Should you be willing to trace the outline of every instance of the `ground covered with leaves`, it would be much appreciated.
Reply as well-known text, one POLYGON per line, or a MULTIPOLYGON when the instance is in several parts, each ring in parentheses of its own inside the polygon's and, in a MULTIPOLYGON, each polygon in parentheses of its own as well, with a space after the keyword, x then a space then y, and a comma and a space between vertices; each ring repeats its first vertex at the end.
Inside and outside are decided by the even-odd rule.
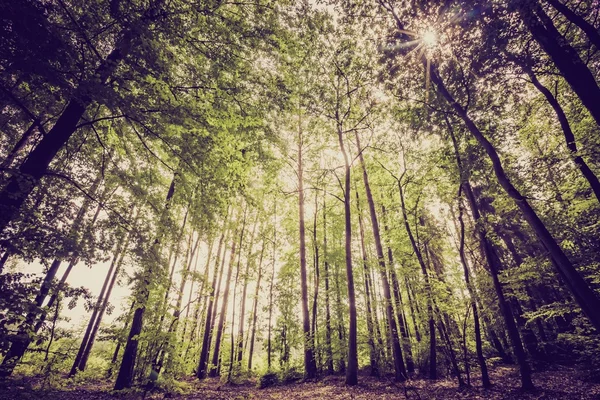
POLYGON ((517 370, 513 367, 502 366, 494 369, 491 375, 494 385, 491 389, 485 390, 476 383, 472 387, 459 389, 453 380, 439 380, 434 382, 426 380, 412 380, 404 384, 396 384, 389 380, 366 377, 360 377, 360 385, 353 387, 345 386, 343 376, 330 376, 314 382, 295 382, 261 389, 257 388, 256 382, 249 381, 238 385, 227 385, 214 378, 201 382, 190 380, 187 384, 188 394, 179 394, 167 393, 163 390, 155 390, 148 392, 141 389, 124 392, 112 392, 110 382, 98 382, 94 384, 68 385, 57 387, 42 379, 14 378, 0 382, 0 400, 61 399, 95 400, 114 399, 130 400, 137 399, 161 399, 165 398, 215 400, 260 399, 270 400, 323 399, 333 400, 342 399, 423 399, 488 399, 587 400, 600 399, 600 383, 587 380, 580 371, 567 367, 559 367, 534 374, 534 381, 537 387, 535 391, 523 392, 519 389, 519 379, 517 370))

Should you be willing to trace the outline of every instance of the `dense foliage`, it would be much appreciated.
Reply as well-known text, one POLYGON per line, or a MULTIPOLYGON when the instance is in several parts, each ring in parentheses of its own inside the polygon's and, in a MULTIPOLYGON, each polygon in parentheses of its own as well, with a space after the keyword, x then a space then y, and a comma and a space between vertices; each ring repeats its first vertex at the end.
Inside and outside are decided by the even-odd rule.
POLYGON ((501 363, 516 363, 524 390, 535 386, 531 373, 557 363, 574 364, 595 379, 600 368, 600 114, 598 2, 594 0, 429 1, 357 0, 323 2, 187 0, 18 0, 1 2, 0 81, 0 376, 20 374, 112 379, 116 390, 157 382, 176 390, 185 375, 219 377, 230 384, 260 374, 260 387, 343 372, 346 384, 357 385, 360 371, 396 379, 454 377, 459 386, 492 385, 488 370, 501 363), (72 269, 91 268, 89 286, 77 287, 68 282, 72 269), (90 321, 85 327, 68 325, 68 318, 83 305, 90 321), (125 304, 110 303, 114 288, 124 288, 130 293, 125 304))

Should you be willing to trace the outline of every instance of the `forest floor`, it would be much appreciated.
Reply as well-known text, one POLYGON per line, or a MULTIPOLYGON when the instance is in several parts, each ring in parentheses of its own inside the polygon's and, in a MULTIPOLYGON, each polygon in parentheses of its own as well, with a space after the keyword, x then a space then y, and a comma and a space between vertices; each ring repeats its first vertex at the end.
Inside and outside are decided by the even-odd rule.
MULTIPOLYGON (((494 384, 491 389, 485 390, 480 386, 458 389, 455 380, 439 380, 434 382, 426 380, 412 380, 405 384, 395 384, 390 381, 363 376, 359 380, 359 385, 352 387, 345 386, 343 376, 330 376, 316 382, 299 382, 258 389, 255 382, 238 385, 224 385, 216 379, 199 382, 192 379, 188 383, 192 391, 185 395, 175 395, 156 392, 146 394, 146 399, 175 398, 189 400, 238 400, 246 399, 285 400, 297 400, 322 399, 333 400, 352 399, 356 400, 379 399, 472 399, 587 400, 600 399, 600 383, 585 381, 578 370, 568 367, 556 367, 552 369, 534 373, 534 382, 537 388, 533 391, 523 393, 519 388, 519 377, 516 368, 509 366, 498 366, 491 371, 491 378, 494 384)), ((144 398, 142 392, 118 393, 111 392, 110 382, 61 387, 61 389, 44 387, 41 381, 30 378, 12 378, 0 382, 0 400, 31 400, 35 399, 56 400, 105 400, 112 399, 131 400, 144 398)))

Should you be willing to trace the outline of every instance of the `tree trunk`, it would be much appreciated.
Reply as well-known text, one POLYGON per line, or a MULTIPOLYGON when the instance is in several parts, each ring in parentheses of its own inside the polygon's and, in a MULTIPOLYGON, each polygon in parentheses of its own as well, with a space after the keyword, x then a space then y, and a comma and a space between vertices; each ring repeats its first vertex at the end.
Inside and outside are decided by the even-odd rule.
MULTIPOLYGON (((235 263, 235 255, 237 240, 237 229, 232 237, 234 237, 232 245, 229 265, 226 279, 218 325, 216 334, 215 345, 213 353, 211 366, 209 368, 209 377, 216 377, 218 374, 220 362, 219 354, 220 355, 221 340, 224 330, 224 326, 227 310, 227 304, 229 295, 230 283, 232 275, 234 263, 235 263)), ((241 249, 246 220, 246 210, 245 208, 240 237, 240 251, 241 249)))
POLYGON ((371 300, 371 291, 369 278, 369 271, 366 247, 365 245, 364 230, 364 226, 362 218, 362 212, 360 206, 360 201, 358 191, 356 189, 356 195, 358 216, 361 248, 363 264, 363 268, 367 314, 366 316, 368 336, 368 341, 370 352, 370 358, 371 376, 379 376, 378 359, 374 336, 375 332, 372 313, 371 300))
MULTIPOLYGON (((402 297, 398 280, 394 264, 392 248, 389 243, 389 236, 387 245, 389 266, 390 270, 390 277, 392 281, 392 285, 395 302, 397 316, 400 329, 400 333, 403 339, 403 349, 406 355, 407 373, 414 373, 415 369, 412 354, 409 334, 408 331, 408 325, 404 314, 402 297)), ((384 217, 384 230, 387 234, 388 230, 387 222, 385 222, 386 211, 384 206, 382 204, 382 214, 384 217)))
MULTIPOLYGON (((33 327, 33 333, 37 333, 45 321, 46 312, 41 308, 50 291, 52 284, 60 266, 61 260, 55 259, 48 269, 40 287, 40 290, 34 300, 34 308, 28 312, 23 323, 19 328, 17 337, 6 354, 0 367, 0 377, 5 377, 11 375, 15 367, 25 353, 33 338, 30 335, 30 331, 33 327), (39 321, 34 325, 36 318, 39 321)), ((90 198, 85 198, 70 228, 70 234, 77 233, 81 228, 85 215, 88 211, 91 204, 90 198)), ((77 261, 77 257, 75 254, 72 258, 58 285, 57 290, 61 290, 71 270, 77 261)), ((103 179, 102 174, 98 174, 90 189, 90 193, 95 193, 103 179)), ((51 297, 49 307, 51 307, 57 299, 58 292, 54 292, 56 293, 51 297)), ((99 211, 99 207, 91 222, 91 224, 95 223, 99 211)))
POLYGON ((123 354, 123 357, 117 378, 115 383, 114 390, 120 390, 131 387, 133 380, 134 369, 136 361, 140 334, 143 326, 143 320, 147 302, 150 295, 150 281, 153 274, 158 272, 153 266, 157 263, 160 258, 160 244, 163 236, 172 198, 174 194, 177 177, 177 173, 175 173, 172 180, 166 197, 165 206, 161 216, 156 237, 149 252, 149 257, 144 261, 149 264, 145 266, 143 270, 139 288, 137 290, 138 295, 136 299, 137 307, 134 312, 130 330, 123 354))
POLYGON ((236 358, 236 362, 241 365, 243 354, 244 347, 243 346, 245 318, 246 317, 245 313, 247 290, 248 278, 252 261, 252 253, 256 229, 258 224, 258 211, 256 217, 254 224, 252 232, 250 238, 248 251, 248 255, 246 261, 246 267, 243 278, 243 285, 241 301, 241 307, 239 320, 238 335, 238 339, 237 344, 238 350, 236 358))
MULTIPOLYGON (((378 219, 368 177, 368 173, 366 167, 358 134, 355 131, 355 139, 356 139, 362 173, 370 215, 378 262, 383 288, 385 307, 389 330, 388 334, 391 339, 395 377, 396 381, 405 381, 407 373, 404 363, 401 345, 398 333, 398 328, 394 316, 390 287, 386 271, 386 265, 381 238, 378 219)), ((342 140, 340 133, 340 144, 342 140)), ((347 172, 349 175, 349 167, 347 172)), ((348 182, 350 177, 347 177, 348 182)))
POLYGON ((323 205, 323 230, 324 240, 323 247, 324 269, 325 290, 326 324, 326 355, 327 359, 326 361, 328 374, 332 375, 334 371, 332 344, 331 312, 330 309, 330 287, 329 266, 327 250, 327 240, 326 203, 324 198, 323 205))
POLYGON ((117 265, 117 261, 123 249, 122 244, 122 237, 118 241, 113 258, 107 273, 105 279, 88 324, 83 338, 73 364, 69 373, 70 378, 79 370, 83 370, 85 367, 85 361, 80 365, 89 340, 91 340, 92 331, 94 327, 108 288, 116 279, 118 272, 118 268, 113 274, 113 271, 117 265))
MULTIPOLYGON (((199 379, 203 379, 206 377, 208 360, 214 322, 213 307, 216 309, 217 295, 217 275, 222 276, 222 271, 223 267, 221 266, 221 272, 219 275, 219 269, 221 262, 221 254, 223 247, 223 243, 227 234, 228 217, 226 217, 224 222, 223 229, 219 241, 213 276, 213 277, 207 310, 200 357, 198 367, 196 371, 196 377, 199 379)), ((223 259, 225 259, 225 254, 223 254, 223 259)))
POLYGON ((303 325, 304 363, 305 374, 306 378, 311 379, 316 378, 316 362, 314 356, 314 339, 311 334, 308 301, 308 295, 306 261, 305 217, 304 206, 303 169, 302 151, 303 142, 301 126, 299 126, 298 137, 298 199, 299 221, 299 240, 301 287, 301 301, 303 325))
POLYGON ((336 300, 337 327, 338 337, 338 348, 340 349, 339 356, 338 365, 338 369, 340 373, 346 373, 346 365, 345 358, 342 350, 348 346, 345 342, 345 332, 343 314, 342 310, 341 289, 341 285, 339 281, 340 274, 338 266, 334 264, 335 272, 336 300))
POLYGON ((401 177, 397 181, 401 203, 402 214, 405 228, 414 252, 417 257, 424 278, 427 301, 427 307, 430 343, 429 362, 429 379, 437 379, 436 341, 435 328, 435 323, 433 311, 433 305, 432 290, 426 265, 419 247, 412 232, 408 219, 402 184, 401 177))
POLYGON ((483 387, 487 388, 491 387, 487 366, 483 352, 480 323, 475 290, 470 280, 470 274, 464 249, 465 241, 465 228, 463 218, 463 208, 459 198, 459 212, 460 236, 459 255, 463 269, 465 282, 468 290, 471 302, 471 307, 473 312, 474 330, 476 345, 476 353, 481 372, 481 376, 483 387))
POLYGON ((352 229, 350 200, 351 192, 351 171, 349 158, 345 147, 342 128, 338 122, 337 132, 340 150, 344 158, 345 166, 344 199, 345 233, 345 260, 348 292, 349 314, 348 356, 348 365, 346 371, 346 379, 345 381, 347 385, 356 385, 358 381, 357 335, 357 324, 356 301, 352 262, 352 229))
POLYGON ((315 372, 316 370, 316 359, 318 358, 316 341, 317 337, 317 321, 318 301, 318 297, 320 281, 319 250, 317 234, 318 201, 318 192, 315 190, 315 209, 313 223, 313 239, 314 261, 314 287, 312 308, 311 331, 311 335, 313 342, 313 356, 315 359, 315 372))
POLYGON ((254 347, 256 328, 257 320, 258 302, 260 290, 260 285, 262 277, 262 265, 265 248, 266 246, 263 239, 263 241, 259 258, 258 267, 258 274, 255 293, 254 297, 254 301, 252 315, 252 322, 251 333, 248 356, 248 370, 252 372, 252 362, 254 347))
POLYGON ((570 22, 576 25, 587 35, 589 40, 595 46, 597 50, 600 50, 600 34, 598 31, 598 29, 588 22, 582 17, 573 11, 568 7, 557 0, 546 0, 547 4, 548 3, 567 18, 570 22))

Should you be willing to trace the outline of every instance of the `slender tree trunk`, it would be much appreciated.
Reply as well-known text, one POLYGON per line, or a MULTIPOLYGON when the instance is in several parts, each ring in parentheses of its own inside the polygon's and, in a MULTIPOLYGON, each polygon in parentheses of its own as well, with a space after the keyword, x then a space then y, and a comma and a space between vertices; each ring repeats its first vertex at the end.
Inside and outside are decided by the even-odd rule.
POLYGON ((345 333, 343 314, 342 310, 341 289, 341 285, 339 281, 340 272, 338 267, 334 263, 335 273, 336 299, 337 326, 338 336, 338 347, 340 350, 339 354, 338 367, 340 373, 346 373, 346 365, 345 358, 342 350, 348 346, 345 342, 345 338, 344 331, 345 333))
MULTIPOLYGON (((122 346, 122 341, 119 339, 117 339, 117 344, 115 347, 111 361, 110 366, 107 372, 107 378, 111 378, 113 373, 114 368, 116 365, 119 353, 122 346)), ((126 317, 124 327, 123 325, 122 332, 126 332, 129 327, 129 324, 131 320, 131 316, 134 311, 135 303, 136 302, 132 302, 132 303, 126 317)))
POLYGON ((69 376, 73 376, 79 370, 83 370, 85 367, 85 362, 82 369, 80 365, 81 362, 93 329, 106 293, 111 281, 113 282, 118 272, 118 269, 113 273, 120 255, 123 249, 122 244, 122 237, 118 241, 113 258, 107 273, 101 290, 89 321, 83 338, 73 364, 69 373, 69 376))
POLYGON ((365 289, 365 293, 367 313, 366 317, 368 336, 368 341, 370 352, 370 358, 371 376, 379 376, 378 359, 374 336, 375 332, 372 313, 371 300, 371 293, 370 282, 368 278, 369 272, 368 262, 364 234, 364 227, 360 205, 358 190, 356 190, 357 209, 358 213, 359 226, 360 240, 363 264, 363 270, 365 289))
POLYGON ((315 209, 313 223, 313 239, 314 261, 314 288, 312 308, 311 333, 313 340, 315 363, 316 364, 316 359, 318 358, 316 342, 317 336, 317 321, 318 299, 320 280, 319 248, 318 244, 317 233, 318 202, 318 192, 315 190, 315 209))
POLYGON ((463 267, 464 276, 466 285, 469 292, 471 307, 473 312, 474 328, 476 347, 476 353, 481 372, 481 376, 483 387, 487 388, 491 387, 487 366, 483 352, 483 347, 481 335, 481 331, 475 290, 470 280, 470 274, 464 249, 465 241, 465 230, 463 218, 463 208, 459 198, 459 208, 460 238, 459 252, 461 263, 463 267))
POLYGON ((258 267, 258 274, 255 293, 254 297, 254 301, 252 315, 252 320, 250 342, 249 346, 248 359, 248 370, 252 372, 252 363, 256 330, 257 319, 258 303, 259 296, 260 292, 260 287, 262 276, 262 265, 265 248, 266 246, 263 239, 263 241, 259 258, 258 267))
POLYGON ((0 260, 0 275, 3 271, 3 269, 11 254, 12 253, 8 250, 6 250, 2 256, 2 257, 0 260))
MULTIPOLYGON (((226 279, 218 325, 216 334, 215 345, 212 358, 212 364, 209 368, 209 377, 216 377, 218 374, 220 362, 220 355, 221 339, 223 334, 225 321, 227 310, 227 303, 229 295, 230 282, 231 280, 235 258, 237 231, 236 229, 233 237, 234 237, 232 245, 229 265, 226 279)), ((240 251, 241 249, 246 220, 246 211, 245 209, 240 236, 240 251)))
POLYGON ((272 241, 273 245, 272 262, 272 267, 270 284, 269 291, 269 311, 268 324, 267 347, 267 361, 268 371, 271 371, 272 340, 271 336, 272 332, 272 325, 273 303, 273 291, 275 275, 276 259, 276 251, 277 243, 276 239, 277 225, 277 204, 275 200, 274 206, 273 217, 274 221, 273 226, 273 234, 272 241))
POLYGON ((351 198, 351 171, 349 158, 345 147, 342 127, 338 124, 337 131, 340 150, 344 158, 345 166, 344 199, 345 233, 345 260, 348 292, 349 314, 348 356, 348 365, 346 371, 346 385, 356 385, 358 381, 357 333, 357 325, 356 302, 352 261, 352 235, 351 208, 350 204, 351 198))
MULTIPOLYGON (((387 245, 389 266, 390 270, 390 277, 392 281, 393 294, 394 296, 396 309, 400 332, 403 339, 403 349, 406 355, 407 373, 414 373, 414 365, 411 348, 410 339, 408 332, 408 326, 404 315, 402 298, 399 284, 394 264, 392 248, 389 243, 389 236, 387 245)), ((382 206, 382 214, 384 217, 384 231, 388 233, 388 228, 386 220, 386 211, 384 206, 382 206)))
MULTIPOLYGON (((0 366, 0 377, 5 377, 11 375, 15 367, 25 353, 33 338, 29 336, 32 328, 35 334, 41 327, 45 320, 46 312, 41 308, 50 291, 52 284, 61 264, 61 260, 55 259, 51 264, 43 280, 38 293, 34 300, 34 308, 28 312, 23 323, 19 328, 17 338, 13 341, 0 366), (34 325, 36 318, 39 321, 34 325)), ((91 204, 90 198, 85 198, 70 228, 70 234, 78 233, 82 226, 85 215, 88 211, 91 204)), ((61 290, 70 272, 77 260, 77 256, 73 256, 68 267, 63 275, 57 290, 61 290)), ((98 174, 90 189, 90 193, 95 193, 103 179, 102 174, 98 174)), ((58 292, 51 298, 52 303, 49 307, 57 300, 58 292)), ((98 210, 90 224, 94 224, 98 214, 98 210)))
POLYGON ((327 248, 327 221, 326 217, 327 213, 325 198, 323 204, 323 232, 324 240, 323 247, 324 269, 325 291, 325 298, 326 318, 325 322, 326 326, 326 361, 328 374, 332 375, 334 371, 332 344, 331 312, 330 309, 330 285, 329 266, 327 248))
POLYGON ((244 334, 246 301, 247 293, 247 287, 251 263, 253 262, 253 249, 255 233, 258 223, 258 211, 256 216, 249 242, 248 255, 246 261, 246 268, 243 277, 243 285, 241 301, 241 307, 239 321, 237 346, 238 348, 236 359, 237 364, 241 366, 244 348, 243 344, 244 334))
POLYGON ((405 228, 414 252, 417 257, 425 283, 425 288, 427 300, 427 307, 429 330, 430 345, 429 362, 429 379, 437 379, 436 345, 435 324, 433 309, 433 304, 432 291, 427 267, 420 249, 416 241, 409 223, 401 180, 402 176, 397 182, 400 196, 402 213, 405 228))
POLYGON ((240 249, 238 257, 238 261, 236 271, 236 275, 234 281, 233 297, 232 306, 231 330, 230 339, 230 350, 229 365, 227 377, 227 383, 231 383, 232 374, 234 366, 235 361, 234 356, 235 351, 234 330, 235 313, 236 309, 235 306, 240 273, 241 261, 242 246, 243 242, 241 237, 240 242, 240 249))
POLYGON ((131 232, 123 245, 119 259, 105 295, 92 330, 86 347, 81 358, 79 365, 79 370, 84 371, 90 354, 92 349, 104 314, 108 305, 109 300, 120 271, 129 243, 131 236, 131 232))
POLYGON ((419 343, 421 340, 421 336, 417 322, 417 313, 413 302, 414 297, 412 294, 411 286, 410 286, 408 278, 405 276, 404 282, 408 299, 409 308, 414 331, 415 333, 415 338, 419 343))
MULTIPOLYGON (((221 266, 221 271, 219 275, 219 270, 221 262, 221 254, 223 247, 223 243, 227 234, 228 226, 228 217, 226 217, 224 223, 222 232, 219 241, 212 282, 206 316, 205 325, 200 356, 198 367, 196 371, 196 377, 203 380, 206 376, 208 359, 214 322, 213 308, 216 309, 217 293, 217 274, 219 277, 219 281, 222 274, 223 267, 221 266)), ((223 254, 223 261, 225 258, 225 254, 223 254)))
MULTIPOLYGON (((386 265, 381 238, 378 219, 368 177, 366 166, 362 152, 359 135, 355 132, 355 137, 359 154, 359 157, 370 215, 378 262, 383 288, 385 307, 389 330, 388 334, 391 339, 395 377, 396 381, 405 381, 407 373, 404 363, 401 345, 398 333, 398 328, 395 320, 394 315, 391 293, 386 271, 386 265)), ((342 140, 341 133, 339 133, 340 146, 342 146, 342 140)), ((347 162, 347 157, 344 151, 345 159, 347 162)), ((346 172, 349 176, 349 167, 346 172)), ((347 177, 348 182, 350 177, 347 177)))
POLYGON ((299 239, 301 286, 301 301, 303 325, 304 362, 305 376, 309 379, 316 379, 316 362, 314 356, 314 339, 311 334, 308 301, 306 254, 305 223, 304 200, 303 171, 303 164, 302 153, 303 143, 302 130, 299 119, 298 144, 298 199, 299 221, 299 239))

